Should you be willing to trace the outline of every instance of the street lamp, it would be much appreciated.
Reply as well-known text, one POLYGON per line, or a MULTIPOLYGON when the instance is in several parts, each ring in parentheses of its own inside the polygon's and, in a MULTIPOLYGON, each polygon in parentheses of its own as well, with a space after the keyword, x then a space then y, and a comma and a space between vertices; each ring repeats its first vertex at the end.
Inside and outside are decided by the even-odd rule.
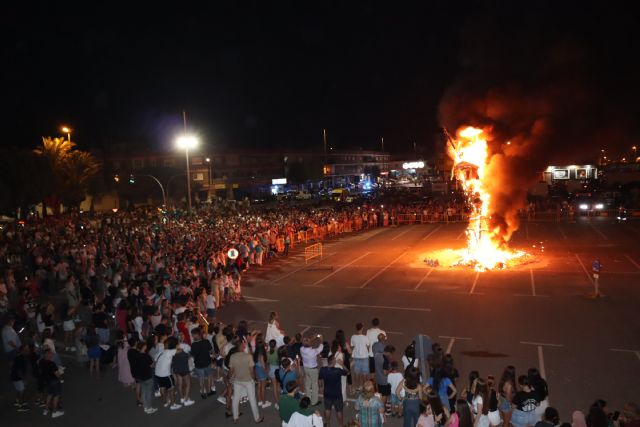
POLYGON ((190 174, 189 153, 189 149, 193 149, 197 147, 198 141, 195 136, 187 135, 186 134, 177 138, 176 143, 177 147, 185 150, 186 164, 187 183, 188 199, 188 211, 190 214, 192 209, 191 190, 191 183, 190 185, 191 178, 190 174))
POLYGON ((67 134, 68 138, 68 141, 71 142, 71 136, 70 138, 71 132, 72 130, 66 126, 63 126, 61 129, 62 132, 67 134))
MULTIPOLYGON (((211 160, 208 156, 205 160, 208 166, 208 187, 212 186, 211 185, 212 180, 211 179, 211 160)), ((210 188, 209 189, 210 191, 210 188)))

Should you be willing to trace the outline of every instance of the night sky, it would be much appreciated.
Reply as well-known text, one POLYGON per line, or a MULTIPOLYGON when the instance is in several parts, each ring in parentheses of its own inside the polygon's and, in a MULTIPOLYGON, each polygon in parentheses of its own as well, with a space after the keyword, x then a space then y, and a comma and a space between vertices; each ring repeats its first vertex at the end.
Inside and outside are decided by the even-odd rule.
MULTIPOLYGON (((388 151, 409 151, 414 139, 423 150, 432 149, 440 128, 439 107, 444 94, 463 79, 479 78, 478 87, 489 88, 497 76, 516 85, 539 76, 528 70, 543 67, 549 53, 580 58, 571 64, 578 69, 580 90, 590 95, 588 119, 619 131, 615 136, 607 136, 607 147, 623 147, 636 137, 632 131, 639 114, 639 61, 637 16, 622 3, 604 2, 592 6, 584 2, 482 2, 422 1, 418 7, 408 2, 237 2, 183 2, 139 4, 134 2, 88 2, 66 6, 48 1, 6 6, 0 16, 2 31, 2 144, 35 147, 42 135, 55 135, 62 123, 74 127, 74 138, 84 147, 121 143, 166 147, 181 128, 181 110, 186 109, 190 128, 214 147, 322 147, 322 129, 327 127, 330 146, 376 148, 382 135, 388 151)), ((586 126, 575 131, 569 144, 579 144, 581 134, 594 131, 586 126)), ((552 66, 545 75, 556 73, 552 66)))

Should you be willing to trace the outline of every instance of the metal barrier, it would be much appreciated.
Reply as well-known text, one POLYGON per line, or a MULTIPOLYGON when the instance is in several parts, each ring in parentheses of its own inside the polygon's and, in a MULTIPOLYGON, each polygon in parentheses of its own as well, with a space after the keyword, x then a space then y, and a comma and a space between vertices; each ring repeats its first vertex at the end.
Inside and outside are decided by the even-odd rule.
POLYGON ((306 263, 310 260, 316 257, 318 257, 322 258, 323 251, 322 250, 322 243, 316 243, 305 247, 304 253, 305 259, 305 263, 306 263))

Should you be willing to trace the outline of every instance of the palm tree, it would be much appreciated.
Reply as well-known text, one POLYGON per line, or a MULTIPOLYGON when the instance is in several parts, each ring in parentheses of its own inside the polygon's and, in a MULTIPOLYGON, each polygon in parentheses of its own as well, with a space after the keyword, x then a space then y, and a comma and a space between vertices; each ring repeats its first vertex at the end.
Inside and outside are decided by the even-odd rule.
MULTIPOLYGON (((55 212, 58 212, 60 201, 58 192, 61 188, 62 182, 62 178, 61 174, 64 163, 75 146, 75 144, 68 139, 60 138, 42 137, 42 145, 38 146, 34 151, 35 154, 45 159, 53 173, 54 180, 52 194, 48 194, 49 200, 54 207, 55 212)), ((43 217, 46 217, 47 207, 47 197, 42 199, 42 209, 43 217)))
MULTIPOLYGON (((93 155, 87 152, 75 150, 75 144, 68 139, 60 138, 43 137, 41 146, 37 147, 34 152, 46 160, 53 172, 54 178, 54 186, 50 195, 57 207, 61 202, 69 206, 78 207, 84 198, 90 181, 100 171, 100 165, 93 155)), ((46 215, 46 203, 43 199, 43 215, 46 215)))
POLYGON ((99 163, 91 153, 78 150, 72 150, 66 157, 61 166, 62 178, 62 186, 63 190, 62 195, 63 203, 68 206, 79 207, 79 205, 85 198, 90 182, 98 173, 101 167, 99 163))

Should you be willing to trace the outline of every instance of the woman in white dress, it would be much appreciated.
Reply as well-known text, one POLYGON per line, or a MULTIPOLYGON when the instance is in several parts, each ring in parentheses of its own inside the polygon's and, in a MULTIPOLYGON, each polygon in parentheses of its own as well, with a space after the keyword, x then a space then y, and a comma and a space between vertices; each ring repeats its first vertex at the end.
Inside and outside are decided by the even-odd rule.
POLYGON ((278 313, 274 311, 270 313, 269 319, 265 336, 265 341, 268 342, 272 339, 276 341, 277 347, 284 345, 284 341, 283 340, 285 335, 284 331, 280 328, 279 319, 278 313))

